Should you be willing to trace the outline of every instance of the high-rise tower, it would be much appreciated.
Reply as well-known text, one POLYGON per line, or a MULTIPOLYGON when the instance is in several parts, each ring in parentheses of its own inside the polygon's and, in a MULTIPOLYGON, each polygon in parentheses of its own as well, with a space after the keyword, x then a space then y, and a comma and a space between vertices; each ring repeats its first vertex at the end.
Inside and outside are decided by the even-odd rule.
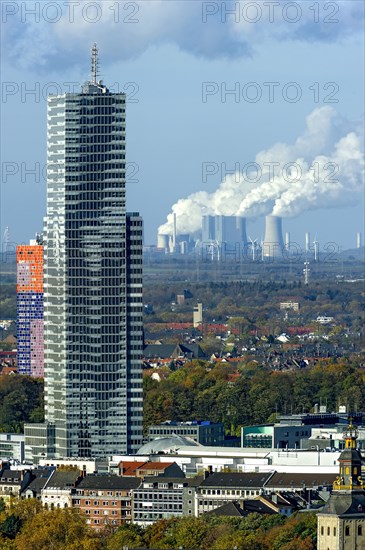
POLYGON ((17 348, 18 370, 19 374, 25 374, 39 377, 43 377, 44 357, 44 325, 43 312, 44 308, 43 301, 43 247, 40 237, 36 240, 31 241, 29 245, 19 245, 16 249, 17 279, 17 348))
MULTIPOLYGON (((125 203, 125 134, 126 98, 124 93, 112 93, 97 78, 97 49, 94 45, 92 55, 92 80, 83 86, 81 92, 50 96, 48 100, 48 153, 47 208, 44 231, 45 380, 45 415, 47 428, 54 438, 53 454, 57 457, 98 457, 136 451, 142 442, 142 372, 141 367, 142 345, 142 221, 137 213, 127 214, 125 203)), ((47 453, 53 453, 48 442, 47 453)))

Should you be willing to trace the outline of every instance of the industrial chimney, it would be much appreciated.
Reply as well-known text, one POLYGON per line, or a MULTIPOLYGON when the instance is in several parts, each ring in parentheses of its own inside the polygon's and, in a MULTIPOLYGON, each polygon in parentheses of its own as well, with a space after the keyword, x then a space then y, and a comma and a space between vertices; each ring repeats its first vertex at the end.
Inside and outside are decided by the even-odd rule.
POLYGON ((174 213, 173 216, 173 240, 172 238, 173 244, 173 249, 174 253, 176 251, 177 239, 177 220, 176 213, 174 213))
POLYGON ((361 248, 361 234, 362 233, 358 232, 356 238, 356 247, 357 249, 361 248))
POLYGON ((305 234, 305 252, 308 254, 310 250, 310 234, 311 233, 307 232, 305 234))
POLYGON ((291 233, 287 232, 285 234, 285 246, 286 250, 289 250, 290 246, 290 234, 291 233))
POLYGON ((282 233, 282 220, 279 216, 268 215, 265 219, 265 234, 263 244, 263 258, 269 258, 280 257, 283 255, 284 243, 282 233))

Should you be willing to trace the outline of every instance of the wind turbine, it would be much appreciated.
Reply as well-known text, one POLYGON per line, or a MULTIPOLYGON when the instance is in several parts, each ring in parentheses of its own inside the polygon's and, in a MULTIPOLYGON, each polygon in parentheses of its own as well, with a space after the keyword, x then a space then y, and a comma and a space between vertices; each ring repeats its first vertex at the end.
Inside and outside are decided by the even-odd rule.
POLYGON ((249 235, 249 240, 251 244, 252 257, 252 261, 255 261, 255 256, 256 256, 255 252, 256 252, 257 239, 255 239, 253 240, 249 235))

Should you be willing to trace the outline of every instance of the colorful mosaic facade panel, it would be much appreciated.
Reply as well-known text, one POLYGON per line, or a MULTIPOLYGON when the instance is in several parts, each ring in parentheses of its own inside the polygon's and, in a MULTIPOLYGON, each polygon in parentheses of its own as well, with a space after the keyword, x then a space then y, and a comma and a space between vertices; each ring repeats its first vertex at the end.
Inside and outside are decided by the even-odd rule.
POLYGON ((17 292, 36 292, 38 293, 43 292, 43 245, 24 245, 22 246, 18 246, 16 255, 17 261, 17 292))
POLYGON ((44 323, 43 319, 44 315, 43 292, 43 246, 36 244, 17 246, 17 324, 18 328, 17 337, 18 373, 25 374, 39 377, 43 377, 44 367, 44 323))

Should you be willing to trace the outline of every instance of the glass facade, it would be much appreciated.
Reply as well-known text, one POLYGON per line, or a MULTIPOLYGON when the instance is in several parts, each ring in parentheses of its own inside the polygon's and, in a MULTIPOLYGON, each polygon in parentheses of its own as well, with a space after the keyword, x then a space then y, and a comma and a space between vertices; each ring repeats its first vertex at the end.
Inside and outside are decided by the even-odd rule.
POLYGON ((125 205, 125 93, 112 94, 101 84, 86 83, 80 93, 48 97, 48 137, 47 214, 44 227, 45 406, 46 421, 55 425, 55 457, 96 457, 133 452, 142 444, 142 374, 141 365, 142 343, 142 222, 138 214, 127 215, 125 205))

